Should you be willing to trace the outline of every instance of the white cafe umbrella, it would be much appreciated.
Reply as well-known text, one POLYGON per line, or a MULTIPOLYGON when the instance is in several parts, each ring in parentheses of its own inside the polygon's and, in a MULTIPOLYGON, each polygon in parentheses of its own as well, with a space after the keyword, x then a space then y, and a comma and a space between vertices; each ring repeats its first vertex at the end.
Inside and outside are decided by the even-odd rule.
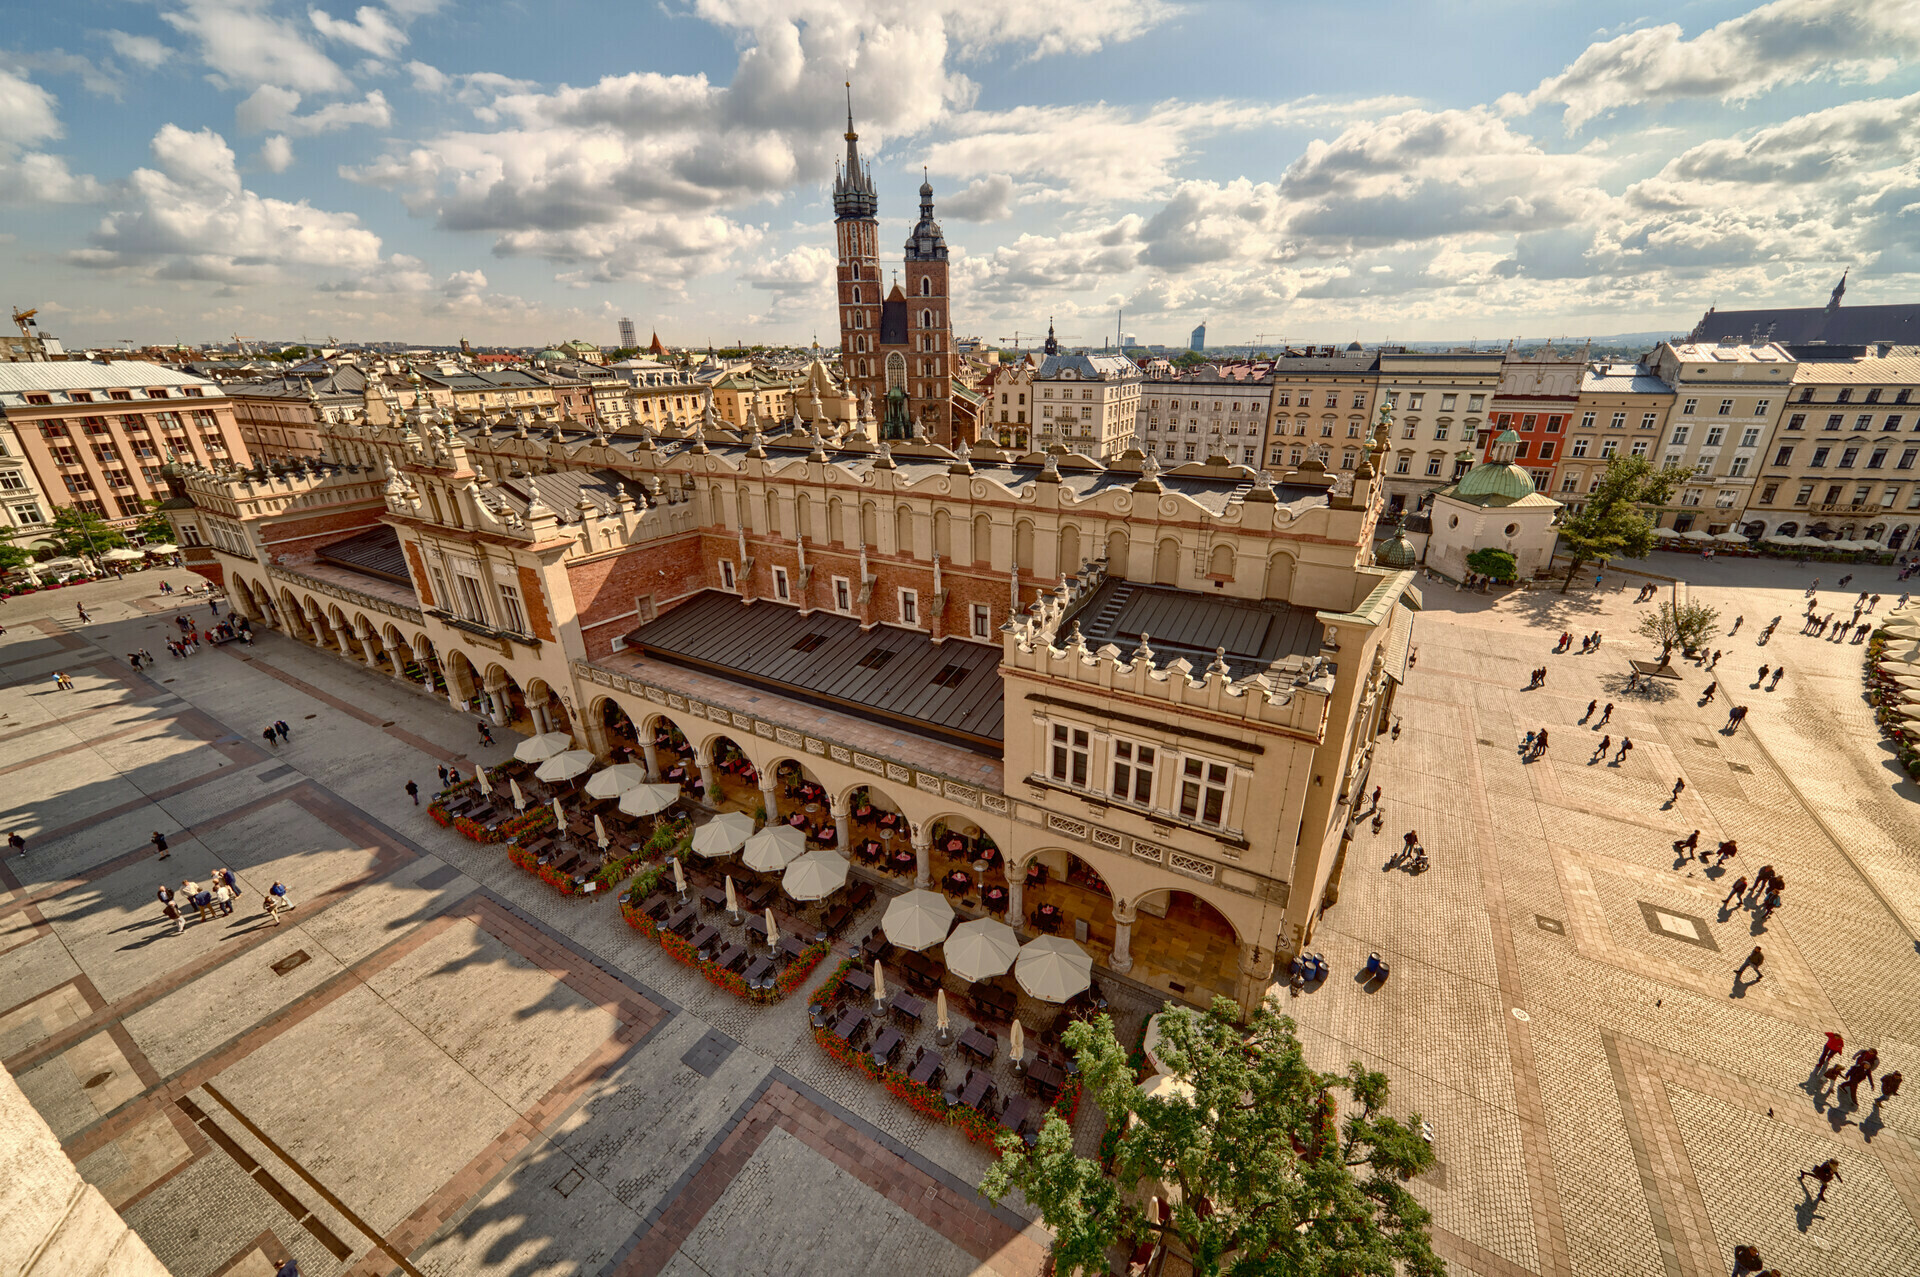
POLYGON ((1683 539, 1699 542, 1708 541, 1712 539, 1709 533, 1699 529, 1692 529, 1678 535, 1683 539))
POLYGON ((616 798, 625 792, 647 782, 644 769, 630 762, 607 766, 589 777, 583 791, 590 797, 598 799, 616 798))
POLYGON ((170 555, 178 552, 179 548, 177 544, 169 542, 144 546, 144 553, 151 554, 170 555))
POLYGON ((822 849, 810 852, 792 861, 786 868, 782 884, 787 895, 797 901, 810 901, 822 899, 845 884, 849 862, 834 852, 822 849))
POLYGON ((1088 988, 1091 981, 1091 958, 1078 944, 1062 937, 1040 936, 1021 949, 1014 967, 1015 978, 1027 993, 1044 1001, 1062 1003, 1088 988))
POLYGON ((566 826, 565 814, 560 800, 557 796, 550 801, 555 816, 556 828, 563 831, 566 826))
POLYGON ((687 890, 683 867, 680 858, 676 855, 671 857, 676 894, 684 896, 687 890))
POLYGON ((725 901, 727 913, 731 916, 738 915, 739 911, 737 902, 735 882, 730 874, 725 876, 725 901))
POLYGON ((141 551, 124 548, 116 548, 106 552, 102 557, 109 561, 120 562, 140 559, 144 557, 141 551))
POLYGON ((1017 936, 1008 925, 989 918, 980 918, 961 924, 945 939, 944 950, 948 970, 967 982, 983 981, 1006 972, 1015 960, 1020 948, 1017 936))
POLYGON ((515 748, 514 757, 524 762, 539 763, 572 748, 573 742, 570 734, 562 732, 550 732, 525 739, 515 748))
POLYGON ((1010 1060, 1017 1065, 1024 1055, 1024 1031, 1021 1021, 1016 1017, 1010 1025, 1009 1042, 1010 1060))
POLYGON ((944 987, 936 990, 936 1030, 943 1034, 949 1029, 949 1018, 944 987))
POLYGON ((524 794, 516 779, 510 778, 510 788, 513 802, 516 810, 525 811, 527 804, 524 794))
POLYGON ((1717 542, 1734 545, 1747 544, 1748 538, 1740 532, 1728 531, 1716 535, 1713 539, 1717 542))
POLYGON ((1790 536, 1784 536, 1777 534, 1771 534, 1763 538, 1765 542, 1773 544, 1789 546, 1796 543, 1797 538, 1790 536))
POLYGON ((643 784, 620 793, 619 810, 624 814, 637 817, 649 816, 664 810, 680 799, 682 793, 679 786, 671 784, 643 784))
POLYGON ((600 814, 596 813, 593 818, 593 823, 596 842, 603 851, 609 849, 610 839, 602 818, 600 814))
POLYGON ((765 911, 765 919, 767 926, 767 943, 770 949, 777 947, 780 939, 780 935, 772 908, 768 907, 765 911))
POLYGON ((1890 644, 1881 655, 1883 664, 1903 665, 1920 662, 1920 645, 1896 647, 1890 644))
POLYGON ((872 980, 872 989, 873 999, 876 1005, 883 1003, 886 997, 886 988, 883 963, 877 960, 873 963, 872 980))
POLYGON ((480 792, 489 794, 493 793, 493 786, 489 771, 485 766, 476 766, 476 773, 477 786, 480 792))
POLYGON ((569 750, 553 756, 539 765, 535 772, 536 778, 548 782, 558 782, 570 780, 583 774, 593 767, 595 760, 591 752, 586 750, 569 750))
POLYGON ((761 872, 778 872, 807 850, 805 836, 797 829, 783 824, 764 828, 747 839, 742 850, 742 861, 748 868, 761 872))
POLYGON ((1673 537, 1677 535, 1672 528, 1663 526, 1656 526, 1653 530, 1653 535, 1659 539, 1665 539, 1673 537))
POLYGON ((922 951, 945 939, 953 924, 954 913, 950 903, 943 894, 927 890, 912 890, 888 902, 881 924, 882 932, 890 943, 903 949, 922 951))
POLYGON ((692 850, 700 855, 711 858, 723 857, 736 852, 754 831, 752 818, 742 813, 729 812, 718 815, 695 830, 692 840, 692 850))

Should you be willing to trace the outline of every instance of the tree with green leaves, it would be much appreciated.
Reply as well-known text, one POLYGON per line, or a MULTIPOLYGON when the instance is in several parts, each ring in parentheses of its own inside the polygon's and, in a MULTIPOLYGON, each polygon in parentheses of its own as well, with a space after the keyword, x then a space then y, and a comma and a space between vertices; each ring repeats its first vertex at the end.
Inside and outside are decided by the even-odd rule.
POLYGON ((146 503, 147 513, 132 531, 142 544, 164 544, 174 541, 174 528, 163 513, 159 513, 160 501, 151 500, 146 503))
POLYGON ((56 508, 48 534, 49 538, 65 555, 95 555, 126 544, 126 537, 101 516, 77 506, 61 506, 56 508))
POLYGON ((1559 530, 1560 539, 1572 560, 1562 592, 1585 564, 1621 556, 1641 558, 1653 547, 1653 524, 1646 507, 1663 505, 1693 472, 1680 465, 1657 470, 1645 457, 1614 457, 1601 478, 1598 487, 1587 496, 1580 512, 1565 519, 1559 530))
POLYGON ((14 544, 15 532, 10 528, 0 529, 0 571, 9 571, 32 561, 32 554, 22 547, 14 544))
POLYGON ((1717 630, 1719 611, 1705 604, 1688 601, 1675 606, 1672 602, 1661 602, 1655 612, 1644 615, 1638 632, 1657 643, 1665 650, 1677 647, 1687 652, 1702 646, 1702 642, 1717 630))
POLYGON ((1429 1214, 1403 1185, 1434 1162, 1417 1113, 1402 1121, 1383 1115, 1390 1088, 1386 1076, 1352 1062, 1345 1074, 1319 1072, 1307 1065, 1291 1019, 1265 1004, 1242 1025, 1236 1003, 1220 997, 1205 1015, 1177 1009, 1163 1015, 1159 1054, 1180 1085, 1145 1096, 1108 1016, 1070 1026, 1063 1039, 1079 1064, 1087 1095, 1099 1104, 1112 1134, 1111 1172, 1073 1153, 1071 1128, 1058 1114, 1050 1115, 1030 1150, 1014 1136, 1002 1137, 1000 1161, 988 1171, 980 1190, 996 1202, 1017 1188, 1054 1233, 1056 1273, 1106 1273, 1111 1246, 1154 1241, 1189 1259, 1198 1277, 1232 1274, 1341 1274, 1353 1277, 1435 1277, 1446 1272, 1428 1237, 1429 1214), (1171 1208, 1149 1214, 1145 1204, 1158 1196, 1171 1208))
POLYGON ((1513 554, 1503 549, 1492 547, 1486 547, 1472 552, 1467 556, 1466 563, 1468 568, 1477 573, 1502 582, 1512 581, 1517 574, 1517 560, 1513 554))

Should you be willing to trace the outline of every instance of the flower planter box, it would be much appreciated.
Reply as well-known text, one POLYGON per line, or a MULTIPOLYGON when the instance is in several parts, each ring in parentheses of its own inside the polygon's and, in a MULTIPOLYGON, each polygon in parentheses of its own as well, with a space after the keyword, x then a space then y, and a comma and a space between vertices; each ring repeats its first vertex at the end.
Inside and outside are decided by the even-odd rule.
POLYGON ((690 942, 674 933, 661 931, 656 922, 635 906, 630 897, 622 895, 620 906, 623 918, 635 931, 656 941, 669 956, 682 965, 698 971, 710 983, 744 1001, 765 1005, 779 1002, 803 984, 830 950, 830 942, 820 941, 810 945, 781 971, 771 989, 752 989, 739 973, 720 968, 713 962, 701 960, 690 942))

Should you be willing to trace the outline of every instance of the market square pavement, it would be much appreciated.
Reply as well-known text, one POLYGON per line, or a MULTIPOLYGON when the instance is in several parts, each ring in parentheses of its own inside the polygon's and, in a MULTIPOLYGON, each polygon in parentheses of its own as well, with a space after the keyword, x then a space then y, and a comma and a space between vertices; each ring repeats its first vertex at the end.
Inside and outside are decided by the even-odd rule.
MULTIPOLYGON (((605 902, 568 900, 431 820, 401 790, 409 777, 430 791, 437 761, 499 762, 514 742, 481 749, 469 716, 276 635, 133 672, 124 653, 163 644, 175 607, 151 573, 0 604, 0 824, 21 828, 31 852, 0 871, 0 1057, 90 1179, 179 1277, 263 1272, 291 1253, 307 1274, 652 1273, 1037 1273, 1047 1239, 1019 1201, 995 1209, 974 1193, 985 1156, 822 1056, 797 997, 773 1009, 740 1005, 632 934, 605 902), (153 891, 230 865, 252 896, 284 880, 298 905, 278 928, 248 907, 173 935, 153 891), (290 722, 293 740, 270 751, 258 733, 273 718, 290 722), (156 863, 148 837, 166 832, 173 856, 156 863)), ((1315 943, 1335 972, 1323 987, 1280 1000, 1323 1067, 1362 1057, 1394 1077, 1396 1111, 1417 1107, 1432 1124, 1440 1167, 1416 1183, 1454 1273, 1716 1277, 1742 1242, 1791 1275, 1920 1272, 1920 1149, 1904 1098, 1878 1109, 1839 1106, 1809 1083, 1823 1030, 1880 1050, 1883 1072, 1920 1060, 1920 819, 1860 696, 1864 648, 1800 636, 1796 619, 1813 567, 1661 554, 1639 565, 1746 622, 1723 647, 1721 697, 1699 706, 1703 672, 1649 697, 1623 691, 1641 578, 1608 572, 1605 588, 1481 597, 1427 581, 1397 741, 1382 740, 1372 779, 1384 788, 1384 832, 1361 830, 1315 943), (1726 879, 1770 862, 1789 879, 1785 907, 1765 926, 1720 905, 1726 879), (1627 763, 1588 762, 1598 738, 1576 722, 1590 698, 1617 705, 1607 733, 1636 742, 1627 763), (1740 840, 1728 875, 1677 862, 1670 843, 1697 826, 1703 844, 1740 840), (1845 1181, 1811 1210, 1794 1172, 1837 1155, 1845 1181), (1418 829, 1434 864, 1418 877, 1386 866, 1407 828, 1418 829), (1606 635, 1597 655, 1549 653, 1561 629, 1606 635), (1765 977, 1737 987, 1733 969, 1756 942, 1766 949, 1765 977), (1553 743, 1545 759, 1522 761, 1519 738, 1545 725, 1553 743), (1789 670, 1775 693, 1747 687, 1762 660, 1789 670), (1377 989, 1353 978, 1371 951, 1393 964, 1377 989), (1753 707, 1739 735, 1724 734, 1727 707, 1753 707), (1767 648, 1752 641, 1773 614, 1786 616, 1767 648)), ((1867 569, 1858 585, 1898 598, 1891 570, 1867 569)))

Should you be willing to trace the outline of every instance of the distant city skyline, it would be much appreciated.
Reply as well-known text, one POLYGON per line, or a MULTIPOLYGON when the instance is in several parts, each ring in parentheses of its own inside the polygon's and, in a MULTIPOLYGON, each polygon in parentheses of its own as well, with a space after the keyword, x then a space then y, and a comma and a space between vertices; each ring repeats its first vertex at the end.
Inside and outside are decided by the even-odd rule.
POLYGON ((1203 322, 1212 346, 1314 344, 1684 331, 1710 306, 1820 305, 1841 270, 1851 268, 1848 305, 1920 298, 1911 139, 1920 131, 1920 9, 1850 0, 1687 4, 1661 25, 1619 4, 1551 11, 1499 3, 1448 14, 1393 0, 1361 22, 1327 22, 1320 10, 1213 0, 889 5, 802 0, 717 0, 541 18, 402 0, 333 11, 276 0, 165 0, 149 10, 39 9, 0 57, 0 147, 7 298, 73 347, 299 334, 322 340, 531 345, 575 336, 611 346, 623 318, 678 345, 835 343, 831 185, 851 80, 855 118, 875 167, 883 257, 898 257, 924 167, 952 250, 955 334, 1036 347, 1051 315, 1063 345, 1097 347, 1121 334, 1174 349, 1203 322))

